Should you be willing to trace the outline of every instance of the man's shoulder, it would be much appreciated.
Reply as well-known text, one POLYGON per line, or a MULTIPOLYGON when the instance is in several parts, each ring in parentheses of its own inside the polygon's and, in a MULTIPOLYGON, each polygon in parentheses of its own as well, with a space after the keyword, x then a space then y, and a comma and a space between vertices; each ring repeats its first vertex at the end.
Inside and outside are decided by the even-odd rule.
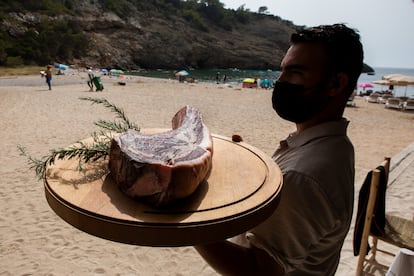
POLYGON ((336 165, 338 160, 349 159, 354 159, 354 148, 347 136, 323 136, 310 140, 306 143, 285 154, 290 155, 293 160, 290 165, 296 168, 301 167, 309 168, 327 165, 336 165))

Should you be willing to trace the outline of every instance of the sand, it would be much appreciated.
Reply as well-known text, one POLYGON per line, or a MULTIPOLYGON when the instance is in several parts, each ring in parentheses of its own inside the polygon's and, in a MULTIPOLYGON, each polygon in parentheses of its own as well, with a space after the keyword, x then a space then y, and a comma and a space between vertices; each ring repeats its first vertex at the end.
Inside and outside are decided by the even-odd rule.
MULTIPOLYGON (((103 107, 79 100, 81 96, 103 97, 123 108, 130 119, 143 128, 169 128, 172 115, 184 105, 190 104, 200 109, 207 124, 213 133, 228 136, 237 133, 248 143, 271 155, 280 141, 295 129, 293 125, 278 118, 271 106, 271 90, 243 89, 239 86, 216 85, 207 83, 185 84, 174 81, 139 77, 128 77, 125 86, 120 86, 115 78, 103 77, 105 88, 103 92, 88 92, 85 75, 54 76, 52 81, 53 89, 49 92, 43 79, 37 76, 10 78, 0 78, 0 126, 2 142, 0 146, 0 176, 1 182, 0 199, 0 275, 217 275, 191 247, 169 248, 154 248, 128 245, 109 241, 89 235, 73 227, 58 217, 46 203, 42 182, 36 179, 35 174, 26 163, 26 158, 19 155, 17 145, 23 145, 30 154, 36 157, 46 156, 49 150, 65 146, 87 137, 97 129, 92 123, 100 119, 114 119, 113 114, 103 107)), ((356 153, 356 190, 357 192, 368 170, 376 166, 384 157, 397 155, 414 141, 414 113, 384 109, 384 105, 368 103, 361 98, 356 98, 357 107, 348 107, 344 115, 350 120, 349 135, 354 144, 356 153)), ((413 213, 411 205, 413 201, 411 181, 407 180, 392 186, 396 199, 386 207, 411 219, 413 213)), ((352 227, 344 245, 337 275, 350 275, 354 273, 357 259, 352 253, 352 227)), ((389 257, 382 260, 386 268, 393 259, 389 257)), ((381 276, 381 269, 373 274, 381 276)))

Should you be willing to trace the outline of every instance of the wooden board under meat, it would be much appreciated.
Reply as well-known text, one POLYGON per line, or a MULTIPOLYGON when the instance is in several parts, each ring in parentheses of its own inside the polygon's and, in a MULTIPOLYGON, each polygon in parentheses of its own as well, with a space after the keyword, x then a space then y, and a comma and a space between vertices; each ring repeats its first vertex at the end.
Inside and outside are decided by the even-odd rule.
POLYGON ((278 196, 282 183, 282 176, 278 167, 272 159, 259 150, 245 143, 236 143, 223 136, 213 135, 213 168, 207 180, 201 184, 195 193, 171 206, 156 208, 128 197, 122 193, 114 183, 107 169, 107 160, 84 165, 82 172, 78 171, 78 160, 59 160, 49 168, 45 181, 45 191, 47 200, 52 209, 64 220, 83 231, 102 238, 125 243, 150 246, 185 246, 221 240, 241 233, 255 226, 267 218, 278 205, 278 196))

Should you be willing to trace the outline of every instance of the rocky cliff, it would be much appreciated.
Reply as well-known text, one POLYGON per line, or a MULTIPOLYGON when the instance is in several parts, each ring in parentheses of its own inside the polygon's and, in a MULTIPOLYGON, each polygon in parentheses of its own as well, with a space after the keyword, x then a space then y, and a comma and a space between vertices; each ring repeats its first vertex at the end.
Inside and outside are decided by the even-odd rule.
MULTIPOLYGON (((289 37, 296 27, 290 22, 283 20, 277 16, 248 12, 248 17, 245 21, 230 20, 225 26, 217 24, 210 18, 204 18, 200 21, 191 20, 183 15, 182 9, 172 8, 166 14, 166 10, 141 10, 134 6, 126 13, 115 12, 105 8, 99 1, 79 1, 76 6, 72 6, 66 13, 52 14, 37 11, 9 12, 0 23, 0 31, 7 36, 17 38, 30 31, 34 31, 37 36, 42 32, 40 23, 45 21, 52 22, 72 22, 81 35, 83 40, 75 46, 82 49, 75 54, 60 56, 58 51, 50 57, 52 62, 71 64, 82 66, 89 65, 99 67, 131 69, 145 68, 149 69, 162 68, 224 68, 277 69, 285 51, 288 47, 289 37)), ((65 39, 66 33, 64 38, 54 34, 57 40, 65 39)), ((237 11, 224 10, 228 15, 237 11)))

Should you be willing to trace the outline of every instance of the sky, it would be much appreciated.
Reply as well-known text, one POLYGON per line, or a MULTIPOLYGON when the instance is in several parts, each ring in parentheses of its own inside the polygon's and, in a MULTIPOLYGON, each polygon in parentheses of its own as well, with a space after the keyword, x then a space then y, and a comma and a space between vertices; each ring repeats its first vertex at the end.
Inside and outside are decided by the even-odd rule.
POLYGON ((364 62, 373 67, 406 68, 414 69, 414 0, 298 0, 220 0, 224 5, 225 8, 236 9, 243 5, 245 9, 248 9, 253 12, 257 12, 260 7, 265 6, 270 14, 278 16, 283 19, 291 21, 296 25, 314 26, 326 24, 341 23, 345 23, 349 26, 359 31, 364 49, 364 62))

